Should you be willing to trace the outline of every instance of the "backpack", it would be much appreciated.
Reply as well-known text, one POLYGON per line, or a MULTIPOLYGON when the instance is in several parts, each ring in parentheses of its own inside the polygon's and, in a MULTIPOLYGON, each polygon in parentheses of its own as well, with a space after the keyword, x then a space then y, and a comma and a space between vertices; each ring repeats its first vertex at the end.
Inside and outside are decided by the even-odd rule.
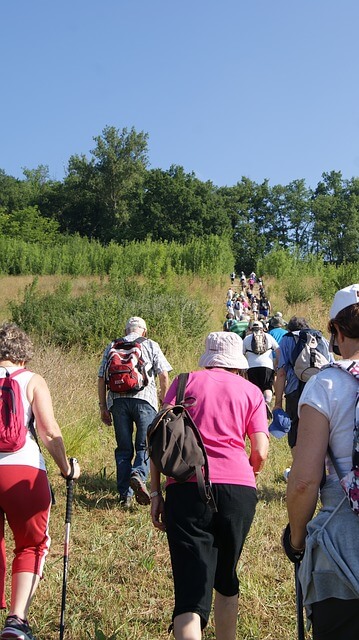
POLYGON ((115 340, 108 354, 105 375, 106 383, 109 390, 116 393, 136 393, 144 388, 148 383, 148 378, 143 358, 141 344, 146 338, 144 337, 139 337, 133 341, 128 341, 124 338, 120 338, 115 340))
MULTIPOLYGON (((359 384, 358 385, 356 396, 354 416, 353 437, 352 462, 352 469, 344 476, 340 471, 336 460, 329 446, 328 447, 328 453, 339 479, 344 492, 349 502, 351 509, 359 517, 359 384)), ((348 361, 342 361, 331 363, 327 366, 339 368, 355 377, 358 383, 359 383, 359 364, 356 362, 350 362, 348 367, 348 361)))
POLYGON ((26 369, 20 369, 10 374, 6 369, 6 377, 0 379, 0 452, 14 452, 22 448, 26 442, 27 428, 24 418, 24 409, 21 394, 21 388, 15 377, 26 369))
POLYGON ((148 428, 147 435, 147 448, 148 454, 154 464, 159 471, 180 483, 185 482, 196 474, 200 498, 216 512, 216 507, 210 485, 208 460, 206 450, 199 431, 185 406, 191 406, 185 399, 185 389, 188 377, 188 372, 178 375, 178 384, 175 405, 161 410, 156 416, 148 428))
POLYGON ((266 335, 262 329, 258 331, 254 331, 252 335, 251 346, 251 352, 256 353, 254 354, 260 355, 264 353, 269 350, 267 339, 266 335))
POLYGON ((305 383, 324 366, 329 364, 327 357, 327 348, 322 338, 322 332, 312 329, 301 329, 298 336, 289 332, 288 335, 294 338, 296 343, 291 358, 291 364, 295 374, 300 381, 305 383))

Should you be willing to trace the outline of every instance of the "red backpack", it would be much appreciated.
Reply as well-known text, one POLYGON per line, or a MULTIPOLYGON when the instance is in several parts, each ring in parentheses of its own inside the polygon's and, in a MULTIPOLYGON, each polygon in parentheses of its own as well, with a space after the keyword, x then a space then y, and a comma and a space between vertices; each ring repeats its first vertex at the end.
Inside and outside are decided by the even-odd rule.
POLYGON ((26 440, 27 430, 24 418, 24 409, 21 394, 21 389, 19 384, 14 377, 26 370, 20 369, 10 374, 6 369, 6 377, 0 379, 0 452, 15 452, 24 446, 26 440))
POLYGON ((129 342, 124 338, 116 339, 110 350, 107 358, 106 375, 106 381, 108 389, 116 393, 136 393, 144 388, 148 383, 148 379, 142 354, 141 343, 147 338, 139 336, 136 340, 129 342))

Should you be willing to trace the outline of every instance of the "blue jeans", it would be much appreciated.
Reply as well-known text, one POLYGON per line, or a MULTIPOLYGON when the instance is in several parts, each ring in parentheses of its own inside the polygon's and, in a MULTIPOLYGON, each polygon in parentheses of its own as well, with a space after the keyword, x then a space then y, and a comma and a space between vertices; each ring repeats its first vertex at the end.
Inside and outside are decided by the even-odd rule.
POLYGON ((149 461, 146 454, 146 436, 148 427, 156 415, 156 411, 147 401, 136 398, 115 398, 111 410, 114 425, 117 447, 115 450, 115 456, 117 476, 117 486, 119 494, 124 497, 133 495, 133 492, 129 485, 131 473, 135 472, 140 476, 143 481, 146 481, 149 470, 149 461), (135 442, 133 442, 134 423, 136 426, 135 442))

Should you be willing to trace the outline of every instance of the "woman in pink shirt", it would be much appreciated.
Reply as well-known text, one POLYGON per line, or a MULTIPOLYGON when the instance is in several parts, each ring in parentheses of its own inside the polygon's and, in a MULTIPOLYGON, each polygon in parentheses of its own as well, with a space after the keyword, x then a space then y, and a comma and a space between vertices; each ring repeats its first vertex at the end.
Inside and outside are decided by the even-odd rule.
MULTIPOLYGON (((201 501, 195 476, 181 485, 168 477, 166 485, 166 500, 161 495, 160 473, 151 461, 151 517, 155 527, 166 532, 170 550, 175 594, 175 605, 173 615, 174 633, 176 640, 200 640, 210 613, 213 587, 216 591, 214 610, 217 640, 235 640, 239 589, 236 567, 247 535, 254 517, 257 500, 255 477, 262 469, 268 453, 268 428, 264 401, 261 391, 240 374, 249 367, 242 350, 242 339, 233 332, 213 332, 206 338, 206 349, 199 363, 205 369, 189 373, 185 396, 192 399, 189 411, 200 432, 207 451, 212 489, 217 507, 217 513, 201 501), (250 455, 246 451, 246 438, 250 440, 250 455)), ((165 406, 176 404, 177 377, 165 396, 165 406)))

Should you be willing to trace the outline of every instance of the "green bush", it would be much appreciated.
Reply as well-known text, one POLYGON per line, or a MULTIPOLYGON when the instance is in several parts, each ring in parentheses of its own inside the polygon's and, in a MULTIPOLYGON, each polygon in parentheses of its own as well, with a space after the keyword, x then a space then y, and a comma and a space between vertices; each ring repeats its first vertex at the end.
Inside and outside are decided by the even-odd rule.
POLYGON ((158 340, 165 349, 170 344, 177 343, 180 349, 191 349, 194 341, 202 337, 207 325, 209 305, 200 300, 191 300, 183 293, 175 288, 162 291, 162 284, 150 289, 147 283, 141 285, 128 279, 120 280, 113 271, 109 285, 91 285, 83 295, 73 297, 71 290, 71 285, 69 281, 61 283, 54 292, 42 294, 38 292, 36 279, 26 287, 23 301, 10 303, 12 319, 26 331, 43 341, 67 348, 77 345, 90 352, 99 352, 109 340, 123 334, 127 318, 135 314, 145 317, 150 329, 152 339, 158 340))

